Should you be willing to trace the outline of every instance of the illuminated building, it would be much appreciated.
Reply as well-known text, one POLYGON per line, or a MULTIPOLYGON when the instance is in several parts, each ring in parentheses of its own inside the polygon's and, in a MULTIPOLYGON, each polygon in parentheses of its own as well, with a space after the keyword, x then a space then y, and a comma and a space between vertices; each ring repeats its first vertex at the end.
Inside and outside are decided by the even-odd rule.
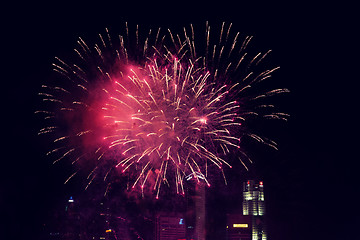
POLYGON ((183 216, 181 215, 173 215, 173 216, 166 214, 161 214, 156 217, 156 240, 170 240, 185 239, 186 232, 185 221, 183 216))
POLYGON ((241 214, 227 214, 227 224, 226 228, 227 238, 225 239, 232 240, 240 240, 238 239, 245 240, 252 240, 252 217, 248 215, 246 216, 245 216, 241 214))
POLYGON ((267 238, 265 220, 265 211, 264 190, 264 186, 262 181, 256 182, 252 180, 247 180, 249 181, 243 183, 243 216, 251 216, 252 220, 251 219, 252 227, 252 240, 266 240, 267 238))
POLYGON ((205 240, 206 231, 205 230, 205 219, 206 215, 205 202, 205 194, 206 184, 203 180, 205 179, 203 175, 197 172, 186 176, 186 180, 188 181, 187 194, 187 210, 186 215, 187 229, 186 233, 187 239, 205 240))

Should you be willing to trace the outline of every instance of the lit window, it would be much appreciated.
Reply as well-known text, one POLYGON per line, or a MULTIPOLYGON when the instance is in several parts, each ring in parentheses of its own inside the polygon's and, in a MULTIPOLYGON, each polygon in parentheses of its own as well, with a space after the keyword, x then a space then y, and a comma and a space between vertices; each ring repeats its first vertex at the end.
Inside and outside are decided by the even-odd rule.
POLYGON ((249 227, 248 224, 241 223, 239 224, 233 224, 233 227, 236 228, 248 228, 249 227))

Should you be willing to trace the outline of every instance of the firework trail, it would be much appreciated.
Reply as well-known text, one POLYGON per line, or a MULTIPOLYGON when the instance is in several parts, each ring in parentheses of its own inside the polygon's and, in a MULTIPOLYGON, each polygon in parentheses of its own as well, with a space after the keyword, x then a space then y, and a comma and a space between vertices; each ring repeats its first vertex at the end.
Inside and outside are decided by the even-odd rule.
MULTIPOLYGON (((198 181, 204 181, 210 186, 208 175, 209 169, 218 169, 224 176, 223 167, 232 167, 226 155, 234 154, 247 170, 250 161, 241 146, 241 138, 246 136, 276 149, 276 143, 252 133, 246 126, 247 119, 255 117, 260 117, 286 120, 288 115, 275 110, 274 106, 263 101, 267 97, 289 91, 285 89, 275 89, 270 91, 255 93, 251 90, 253 86, 270 77, 279 67, 264 70, 260 70, 262 61, 271 51, 250 56, 246 50, 252 38, 248 36, 240 41, 240 34, 231 31, 232 24, 222 23, 220 31, 212 35, 208 23, 196 42, 194 27, 184 28, 181 34, 175 34, 170 30, 164 31, 160 28, 155 31, 149 30, 147 35, 140 34, 138 25, 134 34, 129 34, 129 28, 126 22, 124 35, 111 37, 107 28, 104 34, 99 34, 99 42, 90 47, 82 38, 78 39, 75 51, 74 63, 68 63, 56 56, 53 67, 60 77, 48 85, 43 85, 39 94, 42 98, 44 110, 35 112, 45 118, 46 126, 39 131, 39 135, 46 135, 52 139, 54 148, 46 154, 55 157, 54 164, 66 158, 88 172, 86 189, 97 177, 108 183, 106 193, 111 185, 110 178, 126 174, 130 179, 130 188, 152 189, 157 199, 162 185, 174 186, 178 194, 184 194, 184 178, 192 173, 198 181)), ((78 174, 79 170, 70 175, 65 183, 78 174)))

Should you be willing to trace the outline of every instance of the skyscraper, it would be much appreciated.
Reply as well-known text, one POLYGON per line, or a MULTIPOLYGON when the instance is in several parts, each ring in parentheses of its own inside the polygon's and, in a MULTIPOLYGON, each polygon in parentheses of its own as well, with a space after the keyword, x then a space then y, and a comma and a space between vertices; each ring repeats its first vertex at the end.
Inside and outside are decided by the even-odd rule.
POLYGON ((252 216, 252 240, 266 240, 267 238, 266 226, 264 217, 265 213, 264 187, 264 185, 262 181, 257 182, 253 180, 249 180, 243 183, 243 215, 247 215, 252 216))
POLYGON ((186 233, 188 239, 205 240, 206 233, 205 229, 206 217, 206 183, 202 181, 205 179, 204 175, 198 172, 186 176, 186 179, 188 182, 186 190, 187 200, 187 210, 186 214, 187 230, 187 235, 186 233))

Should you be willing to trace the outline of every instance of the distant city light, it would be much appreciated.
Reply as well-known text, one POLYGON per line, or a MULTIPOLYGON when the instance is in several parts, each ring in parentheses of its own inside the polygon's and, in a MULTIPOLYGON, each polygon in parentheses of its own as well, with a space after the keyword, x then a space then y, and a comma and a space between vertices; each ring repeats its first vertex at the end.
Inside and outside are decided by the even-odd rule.
POLYGON ((182 217, 179 222, 179 225, 183 225, 184 223, 183 219, 184 220, 182 217))
POLYGON ((73 197, 71 195, 68 201, 69 202, 74 202, 73 197))

